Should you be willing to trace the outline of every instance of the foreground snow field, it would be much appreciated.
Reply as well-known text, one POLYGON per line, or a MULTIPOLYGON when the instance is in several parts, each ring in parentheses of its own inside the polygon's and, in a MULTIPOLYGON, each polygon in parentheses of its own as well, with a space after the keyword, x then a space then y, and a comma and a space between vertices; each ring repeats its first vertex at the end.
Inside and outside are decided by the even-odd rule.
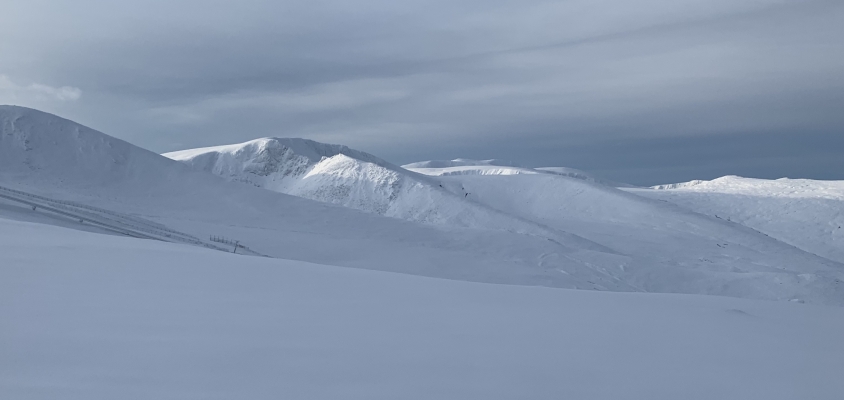
POLYGON ((844 308, 706 296, 600 292, 462 282, 257 257, 236 256, 197 247, 89 233, 41 224, 0 219, 0 399, 232 399, 326 398, 363 399, 561 399, 840 399, 844 391, 844 308))

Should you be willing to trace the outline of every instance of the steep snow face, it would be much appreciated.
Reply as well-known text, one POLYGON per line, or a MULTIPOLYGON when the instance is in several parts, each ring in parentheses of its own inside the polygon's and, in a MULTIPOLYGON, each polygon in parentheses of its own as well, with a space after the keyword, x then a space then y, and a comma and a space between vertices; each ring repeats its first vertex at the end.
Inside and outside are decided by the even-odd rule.
POLYGON ((442 189, 438 184, 425 179, 419 179, 404 172, 350 157, 344 154, 338 154, 313 165, 306 174, 299 179, 283 182, 279 185, 266 185, 269 189, 311 199, 340 205, 377 214, 419 222, 453 224, 464 226, 475 226, 482 223, 470 216, 479 212, 476 208, 442 189))
POLYGON ((538 227, 527 228, 528 224, 465 200, 465 193, 459 185, 445 185, 439 180, 401 168, 369 154, 338 145, 325 144, 303 139, 277 138, 263 138, 240 144, 221 146, 167 153, 163 155, 201 170, 210 172, 232 181, 246 183, 269 190, 343 206, 376 214, 418 222, 499 229, 542 230, 538 227))
POLYGON ((324 159, 341 154, 362 161, 382 166, 388 169, 398 169, 385 161, 368 153, 353 150, 345 146, 321 143, 310 140, 297 138, 262 138, 243 143, 186 150, 162 154, 166 157, 230 179, 243 181, 262 187, 272 182, 278 182, 290 178, 299 178, 307 174, 312 167, 324 159))
POLYGON ((532 168, 522 167, 512 162, 492 159, 488 160, 454 159, 456 160, 438 160, 418 162, 404 165, 403 168, 422 174, 433 176, 478 175, 510 175, 533 174, 554 174, 615 187, 632 187, 632 185, 607 180, 580 170, 564 167, 546 167, 532 168))
POLYGON ((734 176, 726 176, 710 181, 695 181, 677 184, 656 186, 651 189, 632 190, 631 192, 643 196, 671 202, 697 212, 744 225, 805 250, 844 264, 844 181, 823 181, 785 178, 774 180, 757 179, 734 176))
POLYGON ((196 169, 211 172, 230 180, 249 183, 255 186, 277 191, 284 191, 286 187, 307 176, 316 168, 323 173, 328 169, 324 167, 315 168, 322 162, 336 156, 342 156, 364 163, 369 163, 391 171, 402 171, 400 168, 368 153, 357 151, 341 145, 326 144, 299 138, 262 138, 243 143, 165 153, 164 156, 191 166, 196 169))

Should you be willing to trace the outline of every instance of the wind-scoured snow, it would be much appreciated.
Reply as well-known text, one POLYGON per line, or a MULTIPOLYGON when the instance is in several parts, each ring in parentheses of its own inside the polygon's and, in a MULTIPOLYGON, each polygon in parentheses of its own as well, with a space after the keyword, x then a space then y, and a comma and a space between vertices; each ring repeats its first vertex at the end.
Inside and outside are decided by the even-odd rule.
POLYGON ((671 202, 688 209, 734 223, 742 224, 810 252, 844 264, 844 181, 826 181, 784 178, 773 180, 746 178, 735 176, 726 176, 710 181, 695 181, 684 183, 656 186, 651 189, 637 189, 630 192, 643 196, 671 202))

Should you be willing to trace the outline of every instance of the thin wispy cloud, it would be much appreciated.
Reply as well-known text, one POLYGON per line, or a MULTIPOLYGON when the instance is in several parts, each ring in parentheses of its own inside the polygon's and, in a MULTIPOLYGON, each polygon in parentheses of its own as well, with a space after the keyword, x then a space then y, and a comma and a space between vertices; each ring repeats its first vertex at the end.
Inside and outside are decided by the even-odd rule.
POLYGON ((0 74, 0 102, 11 103, 17 103, 25 105, 32 103, 39 103, 47 101, 75 101, 80 99, 82 92, 79 88, 68 86, 54 87, 39 83, 31 83, 27 85, 22 85, 15 82, 6 75, 0 74))

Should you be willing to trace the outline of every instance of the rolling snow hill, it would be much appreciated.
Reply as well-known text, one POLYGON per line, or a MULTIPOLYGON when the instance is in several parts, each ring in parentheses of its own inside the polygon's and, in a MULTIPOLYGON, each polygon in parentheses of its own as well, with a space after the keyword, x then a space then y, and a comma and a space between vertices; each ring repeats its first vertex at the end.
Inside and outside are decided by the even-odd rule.
POLYGON ((752 284, 757 291, 787 285, 825 283, 813 289, 835 297, 842 288, 844 266, 840 263, 813 255, 738 224, 698 214, 664 202, 648 199, 611 187, 568 177, 544 174, 518 175, 455 175, 441 177, 464 187, 469 193, 468 199, 501 211, 572 233, 599 243, 629 258, 605 272, 645 291, 671 292, 690 282, 708 282, 709 289, 733 295, 746 290, 752 284))
POLYGON ((807 251, 844 264, 844 181, 822 181, 803 179, 783 179, 771 180, 746 178, 735 176, 726 176, 710 181, 698 181, 656 186, 651 189, 637 189, 630 192, 638 195, 670 202, 700 213, 747 226, 807 251))

